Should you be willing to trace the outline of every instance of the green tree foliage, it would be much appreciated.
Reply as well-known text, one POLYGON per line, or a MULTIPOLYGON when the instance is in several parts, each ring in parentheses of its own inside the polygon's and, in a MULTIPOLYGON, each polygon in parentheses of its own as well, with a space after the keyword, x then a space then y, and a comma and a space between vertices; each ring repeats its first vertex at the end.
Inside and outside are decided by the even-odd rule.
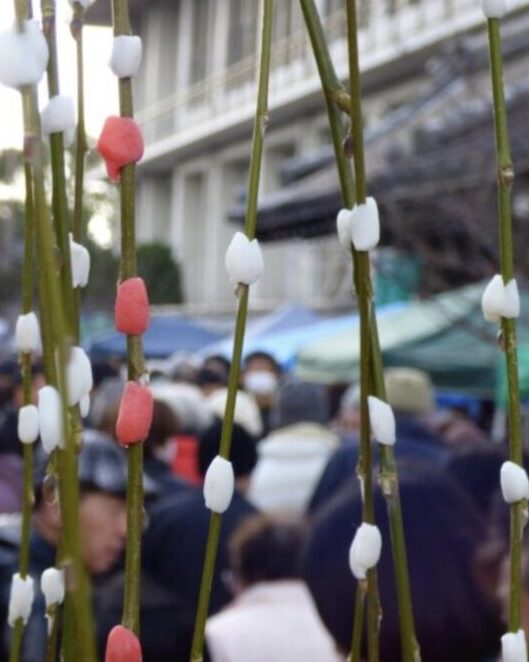
POLYGON ((170 304, 181 303, 183 299, 182 294, 180 266, 174 260, 169 246, 160 242, 145 243, 137 248, 138 273, 145 281, 149 294, 151 304, 170 304))

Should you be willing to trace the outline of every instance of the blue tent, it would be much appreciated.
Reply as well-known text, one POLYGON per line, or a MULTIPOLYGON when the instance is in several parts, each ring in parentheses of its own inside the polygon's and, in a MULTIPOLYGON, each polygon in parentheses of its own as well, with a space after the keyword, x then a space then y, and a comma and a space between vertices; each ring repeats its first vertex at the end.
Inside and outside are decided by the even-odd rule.
MULTIPOLYGON (((319 340, 340 332, 357 328, 359 319, 357 314, 349 314, 324 320, 320 317, 310 320, 306 320, 300 324, 285 330, 275 329, 271 332, 246 336, 243 349, 243 356, 254 351, 264 351, 272 355, 286 370, 290 370, 296 362, 297 354, 303 346, 313 341, 319 340)), ((233 340, 230 338, 205 349, 200 352, 203 357, 217 352, 229 357, 231 353, 233 340)), ((389 304, 378 309, 378 314, 382 316, 406 308, 407 303, 398 302, 389 304)))
MULTIPOLYGON (((244 354, 257 350, 270 351, 261 346, 270 337, 281 336, 285 334, 296 335, 296 331, 303 328, 311 327, 322 320, 322 316, 315 312, 299 304, 286 304, 274 312, 247 323, 246 328, 244 348, 244 354)), ((233 343, 233 335, 230 336, 203 348, 199 352, 201 356, 205 357, 218 354, 231 358, 233 343)), ((275 357, 282 363, 283 357, 275 357)))
MULTIPOLYGON (((221 331, 215 330, 183 317, 164 315, 153 315, 151 319, 149 328, 142 338, 146 358, 164 358, 178 352, 194 353, 203 347, 218 340, 224 335, 221 331)), ((126 353, 126 340, 124 335, 117 332, 113 332, 91 342, 87 349, 92 358, 103 358, 111 355, 125 357, 126 353)))

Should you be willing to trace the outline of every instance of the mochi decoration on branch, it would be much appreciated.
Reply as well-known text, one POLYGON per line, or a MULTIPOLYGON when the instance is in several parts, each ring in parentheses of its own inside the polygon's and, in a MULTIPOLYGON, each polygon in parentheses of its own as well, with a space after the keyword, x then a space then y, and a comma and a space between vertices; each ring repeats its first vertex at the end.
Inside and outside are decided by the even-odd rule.
POLYGON ((337 215, 336 222, 338 239, 345 251, 349 253, 351 248, 351 220, 352 210, 346 209, 344 208, 339 211, 337 215))
POLYGON ((234 475, 232 463, 219 455, 217 455, 208 467, 205 477, 203 491, 205 503, 206 507, 216 513, 222 514, 226 511, 230 504, 233 496, 234 486, 234 475))
POLYGON ((46 40, 37 21, 27 19, 24 23, 24 32, 19 32, 15 24, 10 30, 0 32, 0 51, 3 55, 0 59, 0 83, 8 87, 17 89, 38 84, 47 68, 49 53, 46 40))
POLYGON ((510 632, 501 637, 502 654, 501 656, 502 662, 527 662, 527 647, 525 633, 521 628, 516 633, 510 632))
POLYGON ((73 346, 70 350, 70 355, 67 368, 68 402, 69 406, 73 406, 79 403, 83 397, 89 394, 93 387, 93 375, 91 362, 86 353, 80 346, 73 346))
POLYGON ((131 78, 136 76, 139 70, 142 58, 142 39, 138 36, 120 35, 113 38, 112 50, 109 65, 113 73, 119 78, 131 78))
POLYGON ((367 571, 376 566, 380 558, 382 543, 381 535, 378 526, 363 522, 357 530, 350 548, 349 555, 349 564, 352 572, 356 579, 361 580, 365 579, 367 571))
POLYGON ((502 317, 508 319, 514 319, 518 317, 520 312, 520 300, 516 279, 512 279, 505 286, 501 275, 497 274, 490 280, 485 289, 482 296, 481 303, 483 314, 486 320, 492 322, 498 322, 502 317))
POLYGON ((150 319, 149 303, 147 289, 144 280, 139 277, 133 277, 125 280, 118 285, 115 307, 115 326, 117 331, 127 335, 141 335, 147 330, 150 319))
POLYGON ((107 641, 105 656, 105 662, 142 662, 142 655, 140 642, 134 633, 130 630, 121 625, 116 625, 110 632, 107 641))
POLYGON ((14 573, 12 579, 10 597, 8 611, 8 622, 11 627, 14 627, 16 622, 19 618, 23 620, 24 625, 27 624, 32 608, 34 597, 34 584, 33 580, 29 575, 23 579, 19 573, 14 573))
POLYGON ((119 442, 123 446, 127 446, 139 442, 143 442, 148 435, 151 426, 153 415, 153 398, 151 390, 148 386, 132 381, 128 381, 125 386, 120 404, 116 426, 116 436, 119 442))
POLYGON ((15 329, 15 340, 17 348, 20 353, 32 353, 41 354, 42 348, 40 325, 37 317, 34 311, 18 316, 15 329))
POLYGON ((519 317, 520 313, 520 298, 516 279, 511 279, 504 288, 504 301, 502 318, 511 319, 515 319, 519 317))
POLYGON ((90 409, 90 397, 89 393, 87 393, 80 399, 79 404, 80 410, 80 414, 82 418, 86 418, 88 416, 90 409))
POLYGON ((49 454, 58 447, 63 447, 62 405, 60 395, 56 388, 48 385, 41 388, 38 393, 38 420, 41 440, 44 450, 49 454))
POLYGON ((350 218, 351 238, 354 246, 357 251, 368 251, 373 249, 378 245, 380 237, 380 225, 378 207, 375 199, 371 197, 367 197, 366 202, 353 207, 350 218))
POLYGON ((502 18, 505 14, 507 10, 507 4, 506 0, 482 0, 481 4, 482 8, 484 14, 487 19, 491 19, 495 18, 497 19, 502 18))
POLYGON ((91 259, 90 254, 87 248, 73 239, 73 234, 69 233, 72 282, 72 288, 85 287, 88 283, 90 271, 91 259))
POLYGON ((50 567, 43 571, 41 578, 41 590, 45 597, 46 609, 53 605, 59 605, 63 603, 64 599, 65 591, 64 570, 53 567, 50 567))
POLYGON ((371 429, 374 437, 380 444, 392 446, 396 443, 396 423, 394 413, 392 407, 386 402, 374 396, 368 396, 369 418, 371 429))
POLYGON ((41 112, 41 126, 43 134, 48 135, 59 133, 64 133, 64 143, 66 147, 70 146, 73 142, 76 124, 74 105, 71 97, 64 95, 57 95, 50 98, 47 104, 41 112))
POLYGON ((227 250, 225 256, 225 267, 231 283, 235 285, 240 283, 248 286, 256 283, 262 276, 264 269, 264 262, 261 249, 257 239, 249 240, 247 236, 241 232, 236 232, 233 237, 227 250))
POLYGON ((119 182, 121 168, 128 164, 139 161, 143 155, 144 147, 141 131, 138 125, 134 119, 126 117, 111 116, 106 119, 102 132, 97 144, 96 149, 105 160, 109 179, 113 182, 119 182))
POLYGON ((31 444, 35 442, 39 435, 39 419, 38 410, 35 405, 30 404, 24 406, 19 409, 17 431, 20 442, 24 444, 31 444))
POLYGON ((521 466, 511 461, 507 461, 503 463, 500 472, 500 482, 502 494, 505 501, 510 504, 529 498, 529 478, 525 469, 521 466))

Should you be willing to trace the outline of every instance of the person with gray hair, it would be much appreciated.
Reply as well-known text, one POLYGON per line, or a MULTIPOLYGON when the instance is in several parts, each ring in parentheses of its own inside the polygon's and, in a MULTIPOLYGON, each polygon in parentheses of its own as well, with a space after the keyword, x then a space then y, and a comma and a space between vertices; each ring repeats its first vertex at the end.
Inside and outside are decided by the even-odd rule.
POLYGON ((338 437, 326 428, 329 416, 325 388, 321 385, 295 380, 288 380, 280 388, 276 404, 271 413, 273 431, 261 441, 258 447, 259 460, 250 480, 249 499, 262 511, 301 515, 305 510, 309 499, 330 455, 338 447, 338 437))

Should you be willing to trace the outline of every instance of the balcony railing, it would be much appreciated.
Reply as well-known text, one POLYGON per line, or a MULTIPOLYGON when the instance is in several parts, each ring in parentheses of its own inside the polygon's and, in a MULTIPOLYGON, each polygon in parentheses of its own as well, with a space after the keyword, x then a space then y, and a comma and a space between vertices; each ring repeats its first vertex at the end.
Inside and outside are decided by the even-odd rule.
MULTIPOLYGON (((366 70, 393 60, 449 37, 483 24, 483 17, 478 0, 361 0, 359 7, 359 42, 361 65, 366 70)), ((210 130, 213 123, 238 121, 246 115, 250 116, 253 110, 258 61, 254 54, 185 89, 176 92, 141 110, 138 114, 148 145, 168 137, 189 132, 190 128, 210 130)), ((314 89, 317 83, 317 73, 305 28, 301 29, 274 44, 270 88, 270 102, 271 108, 296 94, 301 96, 308 90, 314 89)), ((343 8, 326 17, 324 27, 338 74, 345 78, 347 71, 346 16, 343 8)), ((511 0, 511 10, 529 7, 529 0, 511 0)))

